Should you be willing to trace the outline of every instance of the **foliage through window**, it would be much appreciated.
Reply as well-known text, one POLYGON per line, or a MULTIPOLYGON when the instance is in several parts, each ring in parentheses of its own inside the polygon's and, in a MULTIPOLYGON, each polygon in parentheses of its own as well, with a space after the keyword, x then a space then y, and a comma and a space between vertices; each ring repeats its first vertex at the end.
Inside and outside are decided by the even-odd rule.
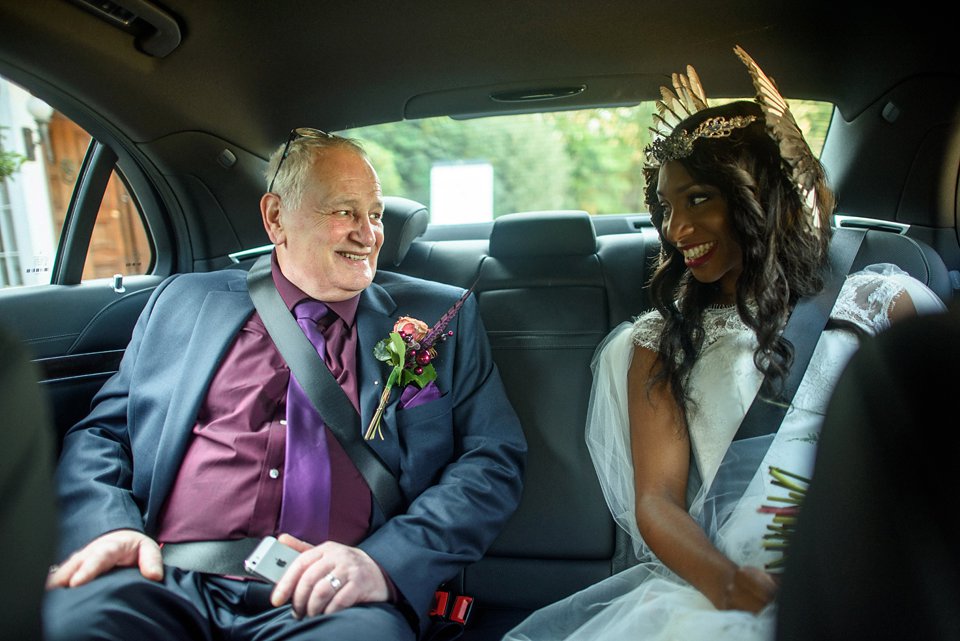
MULTIPOLYGON (((378 171, 385 194, 405 196, 429 205, 433 223, 458 223, 490 220, 506 213, 537 210, 580 209, 595 215, 646 212, 641 174, 644 147, 649 143, 649 126, 654 108, 652 101, 637 106, 516 115, 459 120, 443 117, 399 122, 347 130, 339 133, 361 139, 378 171)), ((820 154, 833 109, 829 103, 791 100, 791 106, 815 153, 820 154)))

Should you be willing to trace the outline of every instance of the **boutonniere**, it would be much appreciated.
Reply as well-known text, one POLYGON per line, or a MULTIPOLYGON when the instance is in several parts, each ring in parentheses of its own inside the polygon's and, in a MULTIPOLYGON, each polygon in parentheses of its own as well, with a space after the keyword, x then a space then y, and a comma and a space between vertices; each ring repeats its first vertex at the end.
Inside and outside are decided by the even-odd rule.
POLYGON ((391 365, 392 369, 381 394, 380 402, 364 435, 365 440, 372 440, 375 435, 384 438, 380 424, 383 413, 389 401, 393 387, 398 386, 402 389, 412 383, 422 389, 438 377, 433 362, 438 356, 438 344, 445 341, 454 334, 446 328, 472 292, 472 286, 431 328, 421 320, 402 315, 396 322, 388 337, 379 341, 374 347, 374 356, 379 360, 391 365))

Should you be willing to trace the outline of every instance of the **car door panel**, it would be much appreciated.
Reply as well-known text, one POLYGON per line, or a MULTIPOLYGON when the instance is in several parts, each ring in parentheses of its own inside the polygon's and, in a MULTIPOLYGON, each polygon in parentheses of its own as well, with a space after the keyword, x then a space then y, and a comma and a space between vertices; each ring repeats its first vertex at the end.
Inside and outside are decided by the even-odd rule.
POLYGON ((0 291, 0 324, 19 337, 40 369, 41 383, 52 405, 55 425, 60 436, 74 423, 89 411, 90 400, 105 380, 116 371, 137 319, 153 290, 162 280, 161 276, 146 275, 124 278, 122 292, 115 291, 111 281, 98 280, 76 285, 56 285, 18 288, 0 291))

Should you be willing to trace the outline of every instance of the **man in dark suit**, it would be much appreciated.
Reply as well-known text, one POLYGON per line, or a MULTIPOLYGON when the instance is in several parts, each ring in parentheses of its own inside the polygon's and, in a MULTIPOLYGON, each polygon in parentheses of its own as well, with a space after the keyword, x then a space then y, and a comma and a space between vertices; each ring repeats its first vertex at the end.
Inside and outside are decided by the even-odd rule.
MULTIPOLYGON (((67 434, 57 479, 63 508, 63 554, 73 553, 50 577, 45 617, 48 638, 210 638, 226 628, 237 638, 413 639, 424 624, 435 586, 483 554, 519 501, 525 442, 495 369, 474 299, 468 299, 450 325, 451 339, 439 346, 435 381, 422 390, 394 391, 381 421, 382 436, 367 443, 396 477, 406 506, 398 515, 384 515, 350 457, 322 424, 322 416, 293 419, 295 384, 252 304, 244 271, 178 275, 160 285, 144 309, 118 372, 97 395, 92 413, 67 434), (171 550, 201 541, 249 540, 274 533, 301 553, 274 588, 192 564, 164 565, 159 543, 171 550), (310 440, 295 436, 294 427, 312 421, 310 440)), ((461 297, 460 289, 396 275, 374 276, 383 239, 382 200, 378 178, 362 149, 354 142, 314 131, 296 130, 269 165, 270 184, 260 203, 263 222, 275 249, 270 273, 286 307, 321 336, 319 352, 367 427, 378 404, 390 368, 373 357, 375 343, 388 336, 401 314, 434 323, 461 297), (321 317, 303 321, 301 310, 323 302, 321 317)))

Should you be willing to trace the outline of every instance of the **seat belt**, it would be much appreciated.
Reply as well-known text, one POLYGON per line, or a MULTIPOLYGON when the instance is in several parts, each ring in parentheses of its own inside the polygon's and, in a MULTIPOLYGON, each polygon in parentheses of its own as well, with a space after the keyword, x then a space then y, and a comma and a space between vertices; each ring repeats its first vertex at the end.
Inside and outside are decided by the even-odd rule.
POLYGON ((260 257, 247 274, 248 289, 255 306, 272 340, 311 402, 364 479, 386 519, 400 513, 404 506, 404 500, 396 477, 362 439, 359 415, 325 363, 290 313, 276 288, 271 272, 271 256, 260 257))
POLYGON ((836 229, 831 241, 823 288, 816 295, 800 299, 794 309, 783 332, 783 337, 790 341, 794 348, 793 359, 788 375, 784 380, 781 393, 777 395, 770 377, 766 377, 734 437, 737 440, 770 434, 777 431, 797 391, 851 267, 858 253, 865 234, 864 230, 836 229))
MULTIPOLYGON (((766 376, 732 441, 771 435, 778 431, 797 391, 844 283, 863 242, 866 230, 836 229, 831 240, 824 277, 824 287, 816 295, 800 299, 794 309, 782 334, 794 347, 793 361, 779 396, 775 393, 774 384, 770 376, 766 376)), ((751 479, 735 478, 734 469, 755 469, 760 466, 773 439, 769 439, 765 447, 747 448, 738 454, 744 465, 726 466, 721 463, 705 499, 709 502, 721 493, 739 492, 740 497, 751 479)))
POLYGON ((164 564, 183 569, 216 575, 255 578, 244 569, 244 560, 254 551, 262 540, 254 538, 246 538, 235 540, 196 541, 181 543, 164 543, 160 545, 164 564))

